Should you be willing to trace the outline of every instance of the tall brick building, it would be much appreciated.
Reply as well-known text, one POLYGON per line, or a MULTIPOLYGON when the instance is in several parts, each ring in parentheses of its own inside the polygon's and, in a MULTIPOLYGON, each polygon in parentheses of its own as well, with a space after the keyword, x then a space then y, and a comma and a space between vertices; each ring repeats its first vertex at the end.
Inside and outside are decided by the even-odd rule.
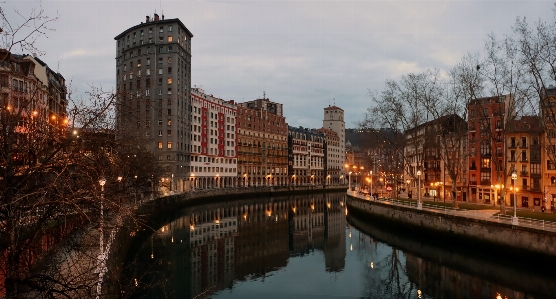
POLYGON ((236 127, 238 150, 237 170, 238 182, 240 186, 265 186, 276 185, 283 186, 287 184, 288 150, 287 136, 288 129, 283 112, 283 105, 278 103, 272 102, 268 98, 264 98, 238 104, 237 109, 237 127, 236 127))

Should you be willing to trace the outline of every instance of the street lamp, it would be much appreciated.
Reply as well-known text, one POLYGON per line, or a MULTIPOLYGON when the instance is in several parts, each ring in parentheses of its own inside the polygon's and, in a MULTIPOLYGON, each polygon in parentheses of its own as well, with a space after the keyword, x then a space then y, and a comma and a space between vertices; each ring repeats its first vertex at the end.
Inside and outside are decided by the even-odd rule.
POLYGON ((370 190, 371 198, 373 198, 373 179, 372 174, 373 176, 373 172, 371 169, 370 174, 371 178, 370 183, 370 188, 371 186, 370 190))
POLYGON ((518 225, 518 219, 516 215, 516 211, 517 199, 516 195, 517 189, 516 184, 517 176, 517 172, 514 170, 512 173, 511 177, 513 181, 514 187, 514 215, 512 219, 512 225, 518 225))
POLYGON ((421 180, 421 172, 419 169, 416 174, 417 174, 418 178, 418 200, 417 207, 420 211, 422 209, 421 196, 420 186, 421 180))
POLYGON ((351 190, 351 176, 352 172, 350 171, 348 175, 348 190, 351 190))
POLYGON ((103 225, 104 227, 103 218, 103 208, 104 190, 104 186, 106 182, 106 179, 102 178, 98 181, 101 187, 100 208, 100 217, 99 226, 100 233, 99 242, 100 250, 98 258, 98 263, 97 270, 99 274, 99 280, 97 286, 97 299, 101 293, 101 289, 103 277, 106 272, 104 247, 103 246, 103 242, 104 238, 103 233, 103 225))

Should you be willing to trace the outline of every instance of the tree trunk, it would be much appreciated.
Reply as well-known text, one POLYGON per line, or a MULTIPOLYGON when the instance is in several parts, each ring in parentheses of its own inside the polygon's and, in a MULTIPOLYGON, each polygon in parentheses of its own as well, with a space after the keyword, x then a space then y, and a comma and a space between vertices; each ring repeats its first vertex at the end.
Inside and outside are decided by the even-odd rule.
POLYGON ((458 209, 457 194, 456 190, 457 186, 456 183, 456 179, 454 178, 452 178, 452 189, 451 194, 452 192, 452 199, 453 207, 454 209, 458 209))

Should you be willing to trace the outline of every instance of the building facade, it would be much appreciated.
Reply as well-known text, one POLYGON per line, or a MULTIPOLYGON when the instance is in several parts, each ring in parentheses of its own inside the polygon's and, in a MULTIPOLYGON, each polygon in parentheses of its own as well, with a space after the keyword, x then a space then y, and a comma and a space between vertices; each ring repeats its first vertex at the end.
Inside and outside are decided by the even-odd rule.
MULTIPOLYGON (((1 138, 10 145, 8 151, 14 165, 33 165, 37 163, 41 151, 46 150, 34 142, 48 136, 54 139, 59 136, 64 136, 68 124, 67 111, 67 90, 64 77, 59 73, 53 71, 43 62, 39 59, 28 55, 15 55, 4 49, 0 49, 0 99, 2 110, 0 114, 0 126, 4 128, 14 128, 13 130, 9 129, 3 131, 1 138)), ((0 161, 0 164, 8 162, 0 161)))
POLYGON ((341 172, 344 162, 341 158, 341 153, 344 152, 344 148, 337 133, 329 129, 321 128, 316 131, 325 136, 325 145, 326 143, 325 152, 325 179, 326 185, 334 185, 343 184, 343 178, 341 172))
POLYGON ((234 101, 226 101, 207 94, 200 88, 192 88, 191 95, 191 134, 190 177, 191 188, 221 188, 235 186, 237 185, 237 167, 236 132, 235 128, 236 124, 236 114, 237 110, 234 101))
POLYGON ((190 132, 191 108, 190 104, 191 96, 191 44, 192 34, 179 19, 165 19, 155 14, 152 20, 148 15, 145 22, 127 29, 115 37, 116 43, 116 68, 117 106, 116 116, 117 122, 117 138, 135 137, 143 139, 147 149, 154 153, 165 172, 164 184, 161 191, 166 193, 181 192, 189 189, 191 151, 190 132))
POLYGON ((495 201, 492 197, 492 186, 501 185, 504 181, 504 171, 505 141, 504 143, 505 116, 510 115, 507 110, 509 106, 510 96, 495 96, 471 100, 468 105, 469 151, 469 197, 467 201, 481 203, 500 204, 500 200, 495 201))
POLYGON ((237 104, 237 125, 236 129, 238 158, 237 159, 237 170, 238 184, 241 186, 270 186, 274 185, 283 186, 287 185, 288 181, 287 173, 288 161, 288 129, 283 112, 283 105, 278 103, 273 102, 266 98, 237 104))
POLYGON ((296 128, 288 127, 288 146, 289 152, 288 173, 291 180, 291 184, 295 186, 300 185, 321 185, 325 183, 325 164, 326 162, 325 157, 326 137, 321 133, 315 130, 311 130, 301 127, 296 128))
POLYGON ((346 139, 344 115, 344 110, 334 105, 324 108, 323 119, 323 124, 322 128, 331 130, 335 132, 338 136, 342 149, 339 154, 339 158, 341 166, 339 170, 340 176, 345 178, 347 173, 345 169, 342 164, 346 164, 346 153, 345 149, 346 139))
POLYGON ((509 200, 506 204, 510 206, 514 205, 513 195, 517 196, 516 201, 517 207, 527 208, 536 206, 539 210, 543 200, 543 194, 541 186, 541 144, 540 142, 543 131, 537 116, 523 116, 508 123, 508 127, 506 132, 507 150, 509 155, 508 164, 508 171, 517 173, 515 181, 511 176, 507 176, 506 186, 511 187, 505 189, 510 191, 509 196, 504 197, 509 200), (512 192, 513 188, 517 188, 516 193, 512 192))

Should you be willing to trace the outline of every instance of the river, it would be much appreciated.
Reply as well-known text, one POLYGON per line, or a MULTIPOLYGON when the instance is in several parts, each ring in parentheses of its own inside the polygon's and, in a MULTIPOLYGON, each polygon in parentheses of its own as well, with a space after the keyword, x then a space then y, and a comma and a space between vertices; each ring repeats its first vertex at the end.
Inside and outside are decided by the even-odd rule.
POLYGON ((131 285, 132 298, 314 298, 456 298, 531 299, 556 297, 556 277, 551 269, 527 268, 526 263, 515 264, 508 260, 501 260, 468 250, 459 250, 439 241, 429 242, 349 214, 346 210, 344 192, 313 195, 291 196, 244 200, 191 207, 175 212, 171 221, 160 227, 146 239, 142 247, 135 250, 124 279, 131 285))

